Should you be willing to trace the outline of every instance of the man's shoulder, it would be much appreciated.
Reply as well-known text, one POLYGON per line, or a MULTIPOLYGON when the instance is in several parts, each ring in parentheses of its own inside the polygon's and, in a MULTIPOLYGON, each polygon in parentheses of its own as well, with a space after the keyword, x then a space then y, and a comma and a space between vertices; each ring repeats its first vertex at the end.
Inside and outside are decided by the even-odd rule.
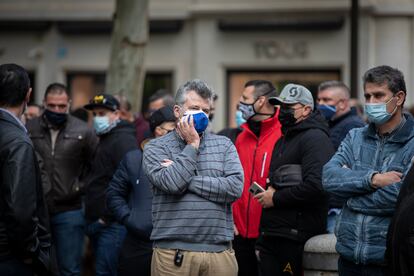
POLYGON ((233 145, 233 143, 228 137, 212 133, 209 133, 204 137, 206 145, 211 146, 217 147, 218 146, 222 146, 227 148, 229 145, 233 145))
POLYGON ((19 146, 26 145, 32 147, 32 145, 31 141, 29 137, 22 127, 21 127, 10 122, 8 122, 0 120, 0 129, 2 129, 2 135, 0 135, 0 146, 2 151, 5 147, 11 148, 14 145, 21 145, 19 146))
POLYGON ((178 135, 174 133, 174 131, 171 132, 161 137, 150 139, 150 141, 149 142, 145 144, 144 151, 145 153, 149 149, 153 150, 154 149, 161 149, 165 147, 173 146, 178 145, 178 138, 175 136, 178 135))
POLYGON ((92 130, 88 125, 87 123, 74 116, 69 114, 68 117, 68 119, 66 127, 65 127, 67 131, 71 131, 88 132, 92 132, 92 130))

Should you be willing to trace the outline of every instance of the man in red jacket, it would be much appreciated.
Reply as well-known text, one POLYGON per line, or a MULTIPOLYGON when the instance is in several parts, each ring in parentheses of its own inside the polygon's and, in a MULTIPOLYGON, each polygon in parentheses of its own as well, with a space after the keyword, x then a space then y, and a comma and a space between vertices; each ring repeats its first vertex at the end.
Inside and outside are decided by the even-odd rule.
POLYGON ((239 276, 247 275, 252 276, 258 275, 257 260, 255 254, 255 242, 259 235, 259 226, 262 209, 261 205, 257 202, 249 192, 250 185, 254 182, 256 182, 265 189, 273 147, 281 135, 281 126, 278 119, 278 109, 274 106, 268 103, 268 98, 276 96, 277 92, 271 82, 263 80, 254 80, 246 83, 245 88, 240 98, 239 109, 242 113, 244 118, 247 122, 240 126, 245 130, 238 137, 236 141, 236 146, 244 172, 244 188, 241 198, 233 204, 233 211, 235 227, 235 231, 234 248, 239 267, 239 276))

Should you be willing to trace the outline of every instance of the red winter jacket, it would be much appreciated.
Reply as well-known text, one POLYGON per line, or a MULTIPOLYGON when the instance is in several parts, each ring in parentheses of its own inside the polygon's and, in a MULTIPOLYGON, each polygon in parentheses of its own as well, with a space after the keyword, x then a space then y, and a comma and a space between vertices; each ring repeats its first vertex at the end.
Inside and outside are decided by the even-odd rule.
POLYGON ((273 117, 262 121, 261 126, 260 136, 258 137, 251 131, 246 123, 241 126, 244 130, 237 138, 236 142, 236 146, 244 172, 244 186, 241 198, 234 202, 233 207, 234 222, 241 236, 245 238, 257 238, 259 235, 259 227, 262 208, 256 199, 255 200, 248 190, 252 182, 255 181, 264 188, 266 187, 266 180, 268 176, 269 168, 270 163, 274 146, 277 141, 281 136, 281 125, 278 119, 278 110, 273 117))

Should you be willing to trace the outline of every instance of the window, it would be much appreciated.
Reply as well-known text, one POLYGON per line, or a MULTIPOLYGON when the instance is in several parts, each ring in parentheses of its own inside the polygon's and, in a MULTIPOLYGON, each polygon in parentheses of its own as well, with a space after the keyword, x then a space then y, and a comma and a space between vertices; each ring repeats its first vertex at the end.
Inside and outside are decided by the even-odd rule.
POLYGON ((244 87, 244 85, 247 81, 257 79, 262 79, 271 81, 275 86, 279 93, 287 83, 297 83, 303 85, 309 89, 315 98, 317 92, 317 88, 320 83, 327 80, 340 80, 340 71, 337 69, 324 69, 320 70, 256 70, 247 71, 241 70, 229 70, 227 73, 227 92, 228 90, 227 99, 228 109, 227 118, 227 125, 231 127, 236 127, 234 116, 239 99, 244 87))

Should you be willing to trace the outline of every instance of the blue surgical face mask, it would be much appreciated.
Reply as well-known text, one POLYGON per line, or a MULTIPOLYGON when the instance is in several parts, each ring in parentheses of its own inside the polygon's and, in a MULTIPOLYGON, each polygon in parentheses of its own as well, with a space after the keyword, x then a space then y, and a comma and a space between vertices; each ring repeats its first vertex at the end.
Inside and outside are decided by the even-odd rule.
POLYGON ((391 97, 387 102, 383 103, 379 103, 365 104, 364 109, 364 111, 369 121, 377 125, 381 125, 385 123, 390 120, 390 119, 397 109, 397 105, 394 110, 390 113, 387 110, 387 104, 395 97, 391 97))
POLYGON ((322 114, 327 120, 331 120, 332 118, 336 113, 336 106, 332 105, 319 105, 318 108, 319 110, 322 114))
POLYGON ((120 120, 117 120, 111 123, 108 116, 95 116, 93 120, 93 126, 95 130, 97 135, 101 135, 107 133, 116 126, 119 121, 120 120))
POLYGON ((238 128, 239 127, 244 123, 247 121, 243 118, 243 115, 241 111, 239 110, 237 110, 235 116, 236 114, 235 119, 236 122, 238 128))
POLYGON ((183 117, 183 121, 184 119, 189 121, 190 119, 190 114, 193 118, 194 122, 194 126, 198 134, 199 133, 200 134, 204 132, 208 126, 209 120, 208 116, 203 111, 199 110, 189 110, 184 113, 183 117))

